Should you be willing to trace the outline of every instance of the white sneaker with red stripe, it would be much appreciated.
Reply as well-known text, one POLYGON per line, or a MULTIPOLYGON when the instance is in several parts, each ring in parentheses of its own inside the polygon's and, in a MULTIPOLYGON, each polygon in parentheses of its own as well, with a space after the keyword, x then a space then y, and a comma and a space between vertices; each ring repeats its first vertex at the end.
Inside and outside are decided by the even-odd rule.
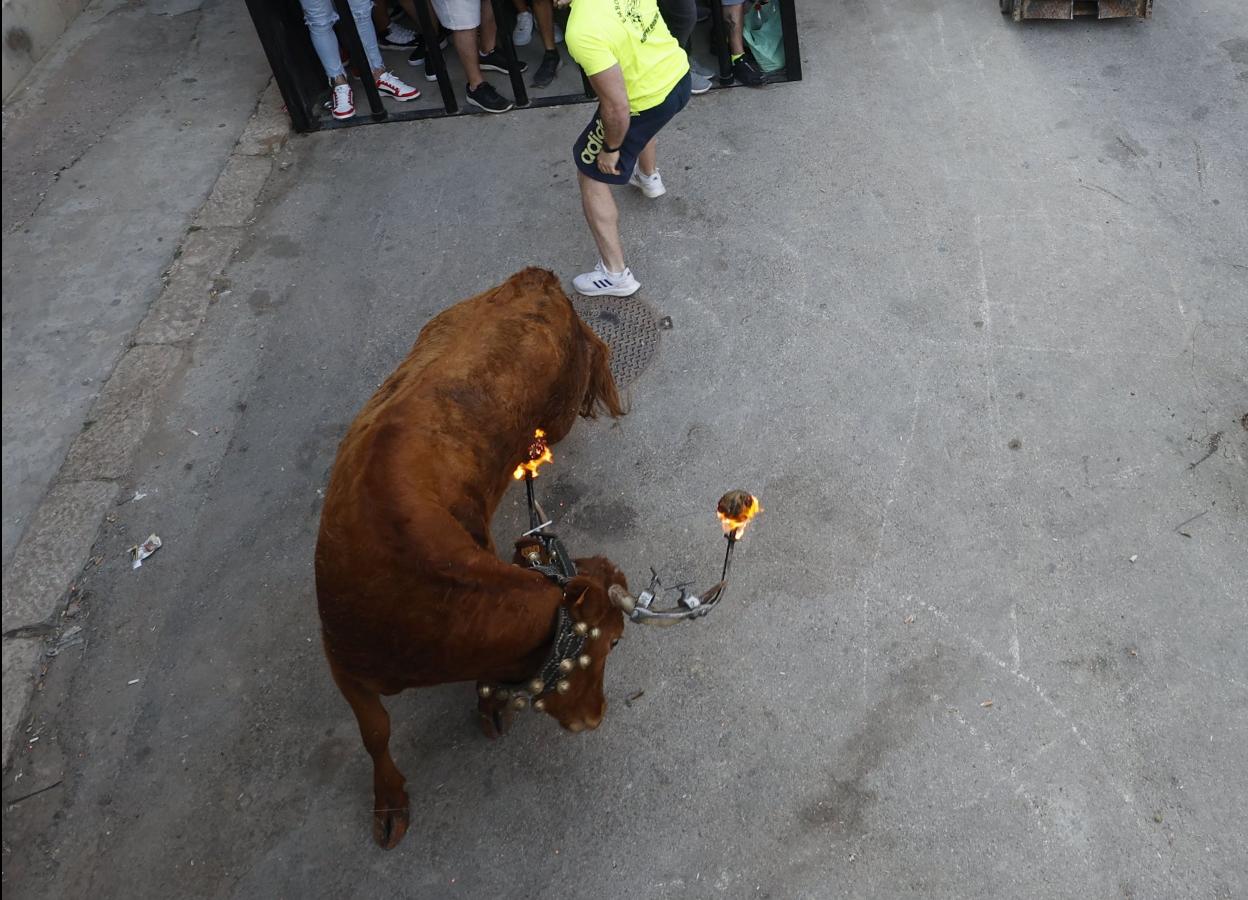
POLYGON ((352 88, 347 84, 334 84, 331 105, 331 110, 333 118, 341 120, 348 119, 354 116, 355 112, 352 88))
POLYGON ((377 87, 380 92, 402 102, 413 100, 421 96, 420 90, 404 82, 389 71, 385 71, 377 79, 377 87))
POLYGON ((576 276, 573 280, 575 290, 585 296, 605 296, 628 297, 640 290, 640 284, 635 278, 629 268, 625 267, 622 272, 614 273, 608 271, 600 259, 593 271, 576 276))

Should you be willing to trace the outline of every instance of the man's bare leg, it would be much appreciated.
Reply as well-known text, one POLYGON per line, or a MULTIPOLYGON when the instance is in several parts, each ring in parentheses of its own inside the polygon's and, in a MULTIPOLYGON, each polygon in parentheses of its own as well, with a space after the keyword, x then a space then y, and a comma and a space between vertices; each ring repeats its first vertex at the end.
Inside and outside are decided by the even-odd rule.
POLYGON ((456 30, 452 32, 452 39, 460 62, 466 74, 468 87, 474 90, 484 81, 479 63, 477 30, 473 29, 466 30, 456 30))
POLYGON ((625 269, 624 257, 618 229, 618 210, 613 197, 610 185, 595 180, 578 171, 578 176, 584 214, 598 248, 604 265, 609 272, 618 273, 625 269))
POLYGON ((657 136, 649 141, 640 153, 638 157, 638 168, 641 173, 646 176, 652 176, 657 170, 657 136))
POLYGON ((733 57, 737 57, 745 52, 743 39, 744 3, 723 7, 723 17, 726 30, 726 41, 733 57))
POLYGON ((379 38, 386 34, 389 28, 390 20, 387 5, 379 0, 374 0, 372 8, 372 19, 375 31, 379 38))
POLYGON ((489 54, 496 48, 497 36, 497 24, 492 3, 488 0, 481 1, 480 49, 482 53, 489 54))
POLYGON ((554 38, 554 6, 551 0, 533 0, 531 9, 546 51, 552 51, 556 49, 554 38))

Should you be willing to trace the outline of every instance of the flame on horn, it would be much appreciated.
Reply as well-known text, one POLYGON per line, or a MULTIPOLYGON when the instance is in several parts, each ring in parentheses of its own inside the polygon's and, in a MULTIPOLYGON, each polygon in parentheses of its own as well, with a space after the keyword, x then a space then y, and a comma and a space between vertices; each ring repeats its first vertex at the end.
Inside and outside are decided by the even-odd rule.
POLYGON ((717 507, 717 513, 725 534, 735 540, 740 539, 750 521, 763 510, 757 498, 745 491, 735 490, 722 496, 717 507))
POLYGON ((538 477, 540 466, 553 461, 553 455, 545 439, 546 433, 543 429, 537 428, 534 433, 534 439, 528 449, 528 460, 520 464, 513 472, 513 479, 520 480, 526 477, 526 473, 534 477, 538 477))

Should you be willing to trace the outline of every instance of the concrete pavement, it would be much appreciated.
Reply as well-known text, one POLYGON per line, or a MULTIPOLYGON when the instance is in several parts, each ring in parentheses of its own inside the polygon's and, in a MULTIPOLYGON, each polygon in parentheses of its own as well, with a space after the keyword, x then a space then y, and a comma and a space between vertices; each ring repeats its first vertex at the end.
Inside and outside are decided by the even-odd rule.
POLYGON ((4 606, 3 750, 5 763, 43 651, 42 638, 55 629, 66 591, 85 564, 105 512, 112 506, 165 384, 180 368, 191 342, 271 166, 269 157, 288 132, 273 91, 257 111, 256 98, 268 79, 244 15, 236 7, 193 0, 155 0, 144 5, 97 3, 75 23, 55 51, 39 65, 4 110, 4 606))
MULTIPOLYGON (((570 277, 593 260, 566 155, 585 108, 357 129, 292 141, 227 277, 232 294, 212 307, 121 488, 147 496, 114 509, 74 600, 88 642, 53 659, 24 744, 5 778, 5 888, 18 896, 73 895, 524 897, 1236 897, 1248 891, 1243 859, 1248 733, 1243 568, 1248 481, 1244 331, 1248 324, 1248 154, 1242 141, 1248 17, 1233 0, 1212 0, 1202 12, 1160 1, 1152 22, 1012 26, 987 4, 830 4, 803 12, 806 83, 698 97, 661 142, 667 198, 622 195, 626 246, 648 302, 673 322, 654 365, 633 386, 627 419, 577 427, 544 482, 569 547, 608 554, 639 580, 650 563, 694 577, 713 573, 720 544, 710 507, 727 486, 755 488, 768 511, 738 556, 733 597, 713 619, 673 632, 630 631, 608 665, 609 714, 599 732, 574 737, 533 716, 496 744, 476 736, 470 688, 458 685, 394 698, 394 750, 413 796, 413 829, 390 855, 370 844, 368 759, 320 658, 310 572, 320 492, 345 425, 435 311, 535 262, 570 277), (140 571, 130 571, 124 549, 155 530, 167 543, 140 571)), ((517 494, 495 524, 506 541, 522 522, 517 494)))
POLYGON ((162 289, 162 275, 174 261, 182 235, 214 185, 269 76, 244 7, 209 0, 161 0, 140 4, 103 0, 88 8, 4 107, 4 470, 3 563, 7 567, 38 503, 48 487, 100 388, 120 357, 133 330, 162 289))

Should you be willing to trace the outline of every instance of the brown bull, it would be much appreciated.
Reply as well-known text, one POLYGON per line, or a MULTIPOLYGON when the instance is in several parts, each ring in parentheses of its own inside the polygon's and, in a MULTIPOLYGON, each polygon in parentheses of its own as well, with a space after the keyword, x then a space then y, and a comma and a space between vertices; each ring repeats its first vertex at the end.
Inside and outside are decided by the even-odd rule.
MULTIPOLYGON (((491 535, 491 519, 538 426, 553 445, 568 433, 578 415, 593 416, 598 408, 618 417, 623 411, 608 366, 609 349, 578 317, 552 273, 530 267, 495 288, 445 310, 426 325, 408 357, 382 385, 353 422, 340 447, 326 495, 316 551, 316 585, 324 646, 332 675, 356 715, 364 744, 374 762, 374 839, 385 848, 396 846, 409 825, 409 806, 404 777, 389 754, 390 722, 380 697, 410 688, 453 682, 522 683, 534 675, 550 652, 561 605, 585 636, 577 670, 541 698, 540 706, 572 732, 598 726, 604 714, 603 678, 606 656, 623 631, 623 615, 607 598, 610 584, 624 585, 623 575, 605 559, 576 560, 579 574, 563 589, 536 572, 499 559, 491 535)), ((478 707, 486 734, 501 734, 510 714, 506 697, 485 687, 478 707)))

